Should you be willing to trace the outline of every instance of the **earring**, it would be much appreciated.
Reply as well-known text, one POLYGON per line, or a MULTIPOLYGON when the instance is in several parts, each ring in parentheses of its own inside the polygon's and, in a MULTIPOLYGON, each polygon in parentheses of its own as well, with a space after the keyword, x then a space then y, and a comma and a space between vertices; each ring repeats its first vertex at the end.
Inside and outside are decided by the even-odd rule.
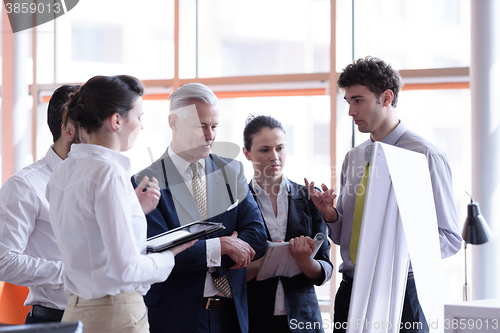
POLYGON ((120 129, 119 125, 117 128, 117 131, 121 130, 120 129))

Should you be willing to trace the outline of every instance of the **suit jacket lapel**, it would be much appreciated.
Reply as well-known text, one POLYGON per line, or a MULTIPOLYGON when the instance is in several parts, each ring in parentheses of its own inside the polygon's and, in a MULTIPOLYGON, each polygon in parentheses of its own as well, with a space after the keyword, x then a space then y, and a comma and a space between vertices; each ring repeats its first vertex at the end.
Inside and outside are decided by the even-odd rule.
MULTIPOLYGON (((263 218, 265 228, 266 230, 267 240, 270 241, 271 241, 271 238, 269 230, 266 222, 262 213, 261 211, 262 220, 263 218)), ((249 184, 249 188, 256 202, 258 203, 255 191, 254 190, 252 185, 252 181, 250 181, 249 184)), ((260 212, 260 208, 259 206, 259 210, 260 212)))
POLYGON ((208 218, 212 218, 225 212, 229 207, 231 205, 222 171, 215 163, 212 163, 212 159, 208 156, 205 160, 206 183, 207 193, 207 208, 208 218))
POLYGON ((298 235, 297 231, 299 227, 300 219, 304 210, 304 206, 306 202, 305 198, 298 192, 297 184, 289 182, 289 186, 290 190, 288 197, 289 198, 288 205, 288 213, 287 228, 285 240, 288 241, 293 237, 298 235))

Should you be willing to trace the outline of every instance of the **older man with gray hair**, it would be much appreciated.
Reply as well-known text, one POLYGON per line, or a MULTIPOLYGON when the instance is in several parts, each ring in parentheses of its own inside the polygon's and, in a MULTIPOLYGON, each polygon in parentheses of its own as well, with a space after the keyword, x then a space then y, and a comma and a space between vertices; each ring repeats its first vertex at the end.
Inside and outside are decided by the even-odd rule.
POLYGON ((172 134, 172 141, 163 156, 149 167, 131 178, 134 185, 144 176, 155 177, 160 180, 161 196, 157 209, 148 214, 148 238, 191 222, 201 220, 222 222, 226 229, 197 242, 193 247, 176 256, 176 265, 166 282, 154 284, 144 299, 148 307, 151 332, 248 332, 246 281, 246 267, 248 263, 264 254, 266 247, 266 233, 259 208, 249 191, 242 164, 237 161, 211 154, 211 148, 216 136, 219 120, 219 113, 216 95, 203 84, 192 83, 181 87, 170 96, 170 114, 168 119, 172 134))

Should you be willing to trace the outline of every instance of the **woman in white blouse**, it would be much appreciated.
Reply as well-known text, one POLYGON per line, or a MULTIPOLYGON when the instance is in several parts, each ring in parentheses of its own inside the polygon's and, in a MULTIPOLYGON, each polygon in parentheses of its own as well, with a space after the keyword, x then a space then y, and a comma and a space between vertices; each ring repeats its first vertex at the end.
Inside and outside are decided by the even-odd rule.
POLYGON ((79 124, 89 135, 89 144, 72 145, 68 158, 54 170, 47 187, 47 197, 50 203, 50 219, 64 262, 64 289, 71 294, 62 322, 82 320, 85 333, 94 332, 149 332, 147 310, 142 297, 148 290, 151 284, 166 280, 175 264, 173 256, 193 244, 188 244, 157 254, 146 254, 146 218, 130 181, 130 159, 119 152, 130 149, 141 128, 143 85, 134 77, 124 75, 109 77, 97 76, 90 79, 71 97, 64 115, 64 122, 72 121, 79 124))

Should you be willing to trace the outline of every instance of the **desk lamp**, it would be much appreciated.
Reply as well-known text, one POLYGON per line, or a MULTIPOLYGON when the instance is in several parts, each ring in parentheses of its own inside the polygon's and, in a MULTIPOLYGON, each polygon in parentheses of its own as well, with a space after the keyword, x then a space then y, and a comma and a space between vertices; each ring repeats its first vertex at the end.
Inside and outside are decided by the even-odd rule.
POLYGON ((463 290, 463 297, 464 301, 469 301, 469 289, 467 283, 467 253, 466 255, 467 244, 477 245, 485 243, 489 241, 491 236, 491 232, 489 227, 485 220, 480 211, 479 204, 473 200, 473 198, 466 192, 470 197, 471 201, 468 205, 468 213, 463 230, 462 237, 465 242, 465 247, 464 251, 465 255, 465 282, 463 290))

